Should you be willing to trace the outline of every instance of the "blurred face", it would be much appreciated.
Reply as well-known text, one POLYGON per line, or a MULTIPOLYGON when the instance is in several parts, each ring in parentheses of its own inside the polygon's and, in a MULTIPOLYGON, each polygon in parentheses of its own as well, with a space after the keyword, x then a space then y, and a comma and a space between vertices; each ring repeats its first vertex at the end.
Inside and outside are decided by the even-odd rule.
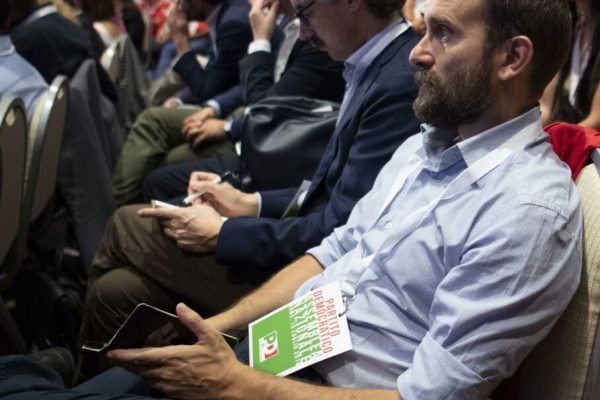
POLYGON ((353 25, 354 23, 353 15, 347 8, 344 1, 340 0, 327 1, 317 0, 290 0, 296 12, 300 11, 300 39, 312 42, 319 50, 327 52, 332 59, 340 61, 344 61, 355 51, 357 47, 353 40, 355 38, 353 25))
POLYGON ((425 36, 413 50, 410 56, 411 63, 419 68, 416 77, 419 89, 418 96, 413 105, 417 117, 424 122, 440 128, 454 128, 477 120, 492 103, 494 99, 494 88, 491 53, 484 50, 487 34, 481 2, 486 0, 433 0, 425 16, 427 31, 425 36))

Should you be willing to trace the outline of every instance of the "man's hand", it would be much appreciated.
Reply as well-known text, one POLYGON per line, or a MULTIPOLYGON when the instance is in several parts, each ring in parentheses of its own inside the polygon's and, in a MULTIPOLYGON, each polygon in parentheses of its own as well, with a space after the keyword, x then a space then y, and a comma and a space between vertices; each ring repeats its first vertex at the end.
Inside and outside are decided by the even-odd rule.
POLYGON ((257 40, 261 39, 270 41, 273 35, 277 17, 279 10, 279 0, 254 0, 249 15, 249 20, 253 34, 253 39, 257 40))
POLYGON ((170 30, 174 42, 180 54, 189 51, 189 41, 188 20, 182 5, 180 4, 173 4, 169 9, 167 13, 167 24, 170 30))
POLYGON ((180 98, 176 97, 169 97, 168 99, 163 102, 163 106, 167 108, 177 108, 182 106, 183 105, 183 101, 180 98))
POLYGON ((193 172, 190 177, 188 189, 188 194, 199 193, 203 195, 193 203, 196 204, 208 203, 221 215, 227 217, 240 217, 249 216, 256 217, 258 213, 258 197, 254 194, 244 193, 236 189, 226 182, 218 183, 212 182, 220 176, 212 173, 202 172, 193 172))
POLYGON ((203 108, 184 119, 182 126, 181 132, 184 137, 190 144, 193 148, 204 140, 197 141, 197 145, 193 145, 199 133, 202 129, 203 124, 209 120, 216 117, 215 111, 210 107, 203 107, 203 108))
POLYGON ((227 139, 227 135, 225 131, 225 120, 217 119, 209 119, 199 126, 189 130, 184 135, 189 145, 192 149, 196 149, 201 143, 213 141, 221 141, 227 139))
POLYGON ((175 240, 178 247, 183 250, 198 253, 205 253, 213 251, 217 245, 218 236, 221 230, 223 223, 221 216, 211 207, 205 204, 197 204, 192 207, 172 208, 145 208, 138 211, 139 217, 153 217, 158 218, 164 229, 164 234, 175 240))
POLYGON ((171 346, 160 348, 151 348, 127 350, 116 350, 108 353, 109 358, 152 383, 153 387, 165 393, 169 398, 190 399, 222 398, 235 388, 236 383, 241 380, 244 373, 248 368, 239 363, 229 346, 218 332, 214 329, 196 313, 180 302, 176 309, 177 314, 183 324, 189 328, 196 336, 198 340, 196 344, 191 346, 171 346))

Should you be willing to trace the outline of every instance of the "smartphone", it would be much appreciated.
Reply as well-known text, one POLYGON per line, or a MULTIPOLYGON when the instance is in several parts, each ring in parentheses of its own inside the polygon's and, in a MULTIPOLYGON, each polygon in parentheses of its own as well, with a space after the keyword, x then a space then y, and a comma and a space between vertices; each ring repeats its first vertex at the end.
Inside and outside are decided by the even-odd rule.
POLYGON ((153 209, 154 208, 179 208, 179 206, 169 203, 157 200, 151 200, 150 203, 153 209))

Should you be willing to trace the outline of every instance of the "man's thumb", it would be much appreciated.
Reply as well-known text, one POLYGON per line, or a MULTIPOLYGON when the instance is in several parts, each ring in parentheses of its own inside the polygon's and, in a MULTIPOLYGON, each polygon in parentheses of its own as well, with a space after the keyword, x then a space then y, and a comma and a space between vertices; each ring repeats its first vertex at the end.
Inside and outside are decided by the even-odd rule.
POLYGON ((179 303, 176 308, 177 315, 181 321, 187 328, 191 330, 198 339, 205 337, 209 329, 209 327, 203 319, 194 311, 183 303, 179 303))

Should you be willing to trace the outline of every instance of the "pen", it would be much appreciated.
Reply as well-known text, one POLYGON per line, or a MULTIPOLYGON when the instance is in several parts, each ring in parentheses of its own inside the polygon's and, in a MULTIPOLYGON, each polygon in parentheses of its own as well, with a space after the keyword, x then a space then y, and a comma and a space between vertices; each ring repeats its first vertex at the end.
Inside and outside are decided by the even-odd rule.
MULTIPOLYGON (((202 196, 204 192, 197 192, 189 195, 183 199, 184 206, 185 205, 190 205, 190 204, 201 196, 202 196)), ((232 172, 228 171, 226 172, 220 176, 210 181, 212 183, 219 184, 223 182, 231 173, 232 172)))

